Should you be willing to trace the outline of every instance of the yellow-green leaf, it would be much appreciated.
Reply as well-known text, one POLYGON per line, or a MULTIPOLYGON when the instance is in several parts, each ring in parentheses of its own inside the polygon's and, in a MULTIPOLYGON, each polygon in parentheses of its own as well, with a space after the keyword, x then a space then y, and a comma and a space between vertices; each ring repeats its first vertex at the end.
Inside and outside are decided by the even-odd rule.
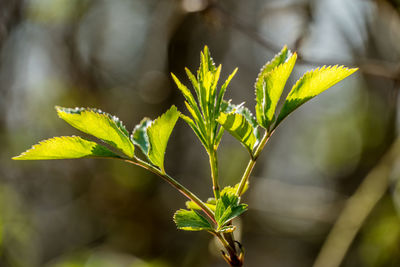
MULTIPOLYGON (((185 204, 188 209, 197 210, 201 210, 201 207, 196 204, 195 202, 191 201, 187 201, 185 204)), ((216 211, 215 210, 216 205, 214 204, 209 203, 205 203, 205 205, 211 209, 212 211, 216 211)))
POLYGON ((58 116, 74 127, 81 131, 94 136, 102 140, 118 149, 131 158, 134 156, 134 146, 129 137, 129 133, 125 128, 120 120, 114 116, 112 116, 99 110, 93 109, 77 108, 73 109, 60 107, 56 106, 58 116))
POLYGON ((264 68, 256 83, 256 97, 257 95, 256 114, 258 122, 264 128, 268 129, 275 119, 275 110, 282 93, 285 85, 293 69, 297 58, 296 54, 291 55, 289 51, 285 47, 280 55, 264 68), (273 63, 277 64, 275 67, 273 63))
POLYGON ((219 112, 221 111, 221 106, 227 87, 232 79, 235 75, 238 69, 239 68, 235 68, 234 70, 229 76, 221 87, 220 91, 218 95, 216 106, 216 111, 219 112))
POLYGON ((161 116, 152 122, 152 123, 147 129, 148 139, 149 137, 150 148, 148 153, 148 157, 152 163, 160 168, 164 173, 164 157, 168 141, 174 127, 178 119, 180 114, 176 107, 172 106, 170 109, 161 116))
POLYGON ((83 158, 88 157, 120 157, 109 150, 105 147, 91 141, 89 141, 77 136, 63 136, 61 137, 56 137, 42 141, 35 145, 30 149, 22 153, 18 156, 11 158, 17 160, 40 160, 63 159, 83 158))
POLYGON ((191 82, 194 89, 196 93, 198 98, 199 98, 200 94, 199 84, 196 78, 189 69, 185 67, 185 71, 188 77, 191 82))
POLYGON ((247 210, 247 205, 239 203, 240 199, 232 190, 228 189, 223 192, 220 198, 216 202, 215 215, 215 219, 218 225, 218 230, 222 229, 227 224, 233 219, 243 213, 247 210))
POLYGON ((254 129, 250 123, 246 119, 243 115, 235 113, 231 113, 227 114, 225 113, 221 113, 217 120, 224 128, 226 130, 233 136, 241 142, 248 150, 250 154, 251 154, 255 144, 257 140, 254 134, 254 129))
POLYGON ((140 148, 145 155, 147 155, 149 150, 150 146, 147 133, 147 129, 151 124, 152 121, 148 118, 144 118, 140 123, 141 124, 136 125, 131 136, 132 142, 140 148))
POLYGON ((265 64, 261 70, 256 80, 255 87, 256 88, 261 88, 264 81, 264 76, 275 68, 279 65, 282 64, 287 61, 291 54, 286 45, 285 45, 279 53, 270 61, 265 64))
POLYGON ((189 231, 199 231, 204 230, 213 231, 213 228, 209 221, 202 216, 199 212, 192 210, 188 210, 180 209, 174 214, 174 218, 173 218, 176 224, 178 229, 189 231))
POLYGON ((180 82, 178 78, 172 73, 171 74, 171 75, 178 88, 182 93, 185 98, 192 107, 193 108, 197 107, 196 101, 195 100, 192 94, 188 88, 180 82))
POLYGON ((274 127, 275 127, 287 116, 293 111, 306 102, 329 88, 337 83, 355 72, 358 68, 352 68, 350 69, 343 66, 324 66, 320 68, 310 71, 303 75, 292 88, 284 103, 274 127))
POLYGON ((275 113, 276 107, 281 96, 286 83, 292 71, 295 64, 297 58, 297 54, 295 52, 285 63, 278 66, 270 72, 265 75, 262 89, 264 93, 264 98, 262 102, 263 116, 264 124, 263 126, 268 129, 270 125, 274 122, 275 118, 275 113))
POLYGON ((180 116, 192 129, 203 145, 207 150, 207 142, 204 136, 204 134, 205 130, 202 130, 202 128, 195 124, 193 120, 187 116, 183 114, 180 114, 180 116))

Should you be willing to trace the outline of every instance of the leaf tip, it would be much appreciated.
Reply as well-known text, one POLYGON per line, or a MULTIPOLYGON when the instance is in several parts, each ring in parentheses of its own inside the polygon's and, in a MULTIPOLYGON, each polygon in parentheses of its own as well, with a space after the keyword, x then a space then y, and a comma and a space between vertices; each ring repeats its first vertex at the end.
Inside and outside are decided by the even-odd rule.
POLYGON ((351 73, 352 74, 359 70, 359 67, 354 67, 356 68, 349 68, 349 70, 351 73))
POLYGON ((20 154, 20 155, 12 157, 11 159, 14 160, 21 160, 22 154, 20 154))
POLYGON ((179 114, 178 115, 179 117, 180 113, 178 109, 175 105, 172 105, 168 111, 171 112, 179 114))
POLYGON ((57 105, 54 107, 58 115, 60 116, 60 114, 64 108, 60 106, 57 105))

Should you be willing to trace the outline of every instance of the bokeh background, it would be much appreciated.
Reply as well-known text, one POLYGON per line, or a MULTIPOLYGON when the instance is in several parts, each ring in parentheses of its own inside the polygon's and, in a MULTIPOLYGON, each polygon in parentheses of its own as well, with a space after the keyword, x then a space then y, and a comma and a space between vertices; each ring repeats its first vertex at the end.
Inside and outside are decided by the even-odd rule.
MULTIPOLYGON (((130 131, 144 117, 156 118, 174 103, 184 113, 183 98, 173 84, 169 73, 173 72, 188 85, 183 68, 197 69, 200 50, 208 44, 215 62, 223 65, 222 80, 237 66, 240 70, 231 83, 226 96, 235 103, 245 102, 253 111, 255 105, 253 84, 262 65, 286 44, 301 56, 288 83, 293 84, 305 71, 323 65, 342 64, 361 68, 358 72, 299 109, 279 127, 261 156, 251 179, 251 187, 244 197, 251 209, 236 223, 241 227, 237 234, 246 250, 246 267, 370 266, 400 266, 400 198, 397 181, 400 176, 400 149, 397 141, 400 39, 400 1, 394 0, 126 0, 0 0, 0 266, 5 267, 178 267, 226 266, 219 255, 219 249, 207 233, 191 233, 176 230, 171 215, 187 201, 160 179, 138 168, 118 162, 102 160, 77 160, 16 162, 9 159, 41 140, 54 136, 81 134, 56 117, 54 106, 78 107, 96 107, 120 117, 130 131)), ((212 195, 207 155, 187 125, 179 121, 171 137, 166 154, 166 170, 204 199, 212 195)), ((247 152, 237 141, 225 134, 219 153, 222 181, 224 185, 237 183, 248 160, 247 152)))

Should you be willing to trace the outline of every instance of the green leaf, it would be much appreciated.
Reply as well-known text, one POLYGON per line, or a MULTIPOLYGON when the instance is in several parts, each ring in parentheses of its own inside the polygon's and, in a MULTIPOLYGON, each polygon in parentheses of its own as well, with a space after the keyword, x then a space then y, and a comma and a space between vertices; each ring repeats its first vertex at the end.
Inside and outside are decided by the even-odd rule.
POLYGON ((254 134, 254 129, 252 126, 243 115, 235 113, 231 113, 227 114, 222 112, 217 120, 224 128, 226 130, 233 136, 241 142, 248 150, 251 155, 255 144, 257 140, 254 134))
POLYGON ((60 137, 56 137, 42 141, 35 145, 30 149, 22 153, 18 156, 11 158, 17 160, 39 160, 62 159, 84 158, 87 157, 113 157, 118 158, 119 156, 109 150, 105 147, 91 141, 89 141, 77 136, 64 136, 60 137))
POLYGON ((191 82, 194 89, 196 93, 198 98, 199 98, 200 94, 199 84, 196 78, 189 69, 185 67, 185 71, 188 77, 191 82))
POLYGON ((206 139, 204 137, 203 131, 202 131, 200 127, 199 127, 194 123, 192 119, 189 118, 189 117, 182 114, 180 114, 180 117, 190 126, 205 148, 207 149, 208 146, 207 143, 206 139))
POLYGON ((178 119, 180 114, 176 107, 172 106, 171 108, 158 118, 154 121, 151 124, 147 129, 147 132, 150 145, 150 148, 148 152, 148 157, 152 163, 160 168, 164 173, 164 157, 168 141, 174 127, 178 119))
POLYGON ((225 94, 227 87, 232 79, 235 75, 238 69, 239 68, 235 68, 235 69, 230 75, 225 82, 221 87, 218 97, 216 105, 216 109, 219 113, 221 110, 221 105, 223 101, 223 98, 225 94))
MULTIPOLYGON (((232 79, 236 73, 238 69, 237 67, 230 75, 222 86, 219 92, 215 106, 215 112, 214 116, 216 120, 217 119, 223 110, 223 102, 227 102, 223 100, 227 87, 232 79)), ((215 144, 217 148, 218 146, 223 134, 223 129, 220 129, 219 133, 218 131, 218 124, 215 124, 214 128, 215 144)))
POLYGON ((199 86, 199 103, 203 113, 205 120, 210 124, 213 120, 213 115, 215 108, 216 101, 215 97, 216 93, 216 88, 220 73, 221 69, 221 64, 217 69, 212 59, 207 46, 205 46, 204 50, 201 54, 200 66, 197 74, 197 78, 199 86))
POLYGON ((188 102, 192 108, 196 108, 197 106, 197 104, 193 96, 188 88, 180 82, 178 78, 172 73, 171 74, 171 75, 176 84, 178 88, 182 93, 185 98, 188 102))
MULTIPOLYGON (((186 201, 186 203, 185 204, 188 209, 198 210, 202 210, 201 209, 195 202, 191 201, 186 201)), ((209 203, 205 203, 205 205, 209 207, 212 211, 216 211, 215 210, 216 205, 214 204, 209 203)))
POLYGON ((290 58, 292 54, 291 53, 288 49, 286 45, 285 45, 279 53, 270 61, 265 64, 261 70, 256 80, 255 87, 255 88, 262 87, 264 80, 265 75, 267 74, 279 65, 284 63, 285 62, 290 58))
POLYGON ((235 195, 236 192, 238 187, 239 187, 239 184, 235 185, 235 187, 227 186, 222 189, 220 193, 222 195, 226 194, 231 195, 235 195))
POLYGON ((223 100, 221 103, 221 112, 230 113, 237 109, 237 108, 242 106, 244 103, 244 102, 238 105, 233 104, 232 105, 231 100, 227 101, 223 100))
POLYGON ((189 210, 179 209, 174 215, 174 220, 176 224, 178 229, 189 231, 200 231, 202 230, 213 231, 213 228, 209 221, 205 218, 198 212, 193 210, 189 210))
POLYGON ((225 226, 217 230, 217 232, 222 233, 231 233, 235 231, 236 230, 236 226, 230 225, 226 226, 225 226))
POLYGON ((256 112, 257 120, 262 127, 268 129, 275 119, 275 110, 282 93, 285 85, 293 69, 297 58, 296 54, 291 55, 287 48, 284 48, 280 55, 276 58, 270 64, 265 67, 259 76, 256 83, 256 112))
POLYGON ((237 113, 243 115, 253 128, 255 130, 253 131, 256 138, 256 144, 254 145, 257 145, 259 141, 260 141, 262 137, 258 129, 258 123, 256 119, 250 111, 249 109, 244 106, 243 106, 236 108, 235 113, 237 113))
MULTIPOLYGON (((227 186, 222 189, 220 193, 221 195, 226 194, 231 195, 235 195, 240 185, 240 183, 236 184, 234 187, 228 186, 227 186)), ((249 184, 250 183, 246 182, 243 192, 243 193, 247 191, 249 186, 249 184)))
MULTIPOLYGON (((258 144, 261 139, 261 136, 258 129, 258 125, 257 121, 250 111, 250 110, 243 106, 244 103, 237 105, 230 103, 230 101, 221 101, 221 111, 220 116, 227 116, 230 114, 238 114, 240 117, 240 119, 245 119, 246 121, 238 131, 240 132, 248 127, 252 128, 252 134, 255 139, 253 144, 251 139, 250 146, 242 142, 242 138, 238 137, 233 133, 231 133, 234 137, 238 139, 248 150, 251 153, 254 147, 258 144)), ((216 140, 216 144, 219 144, 222 136, 223 131, 221 129, 217 136, 216 140)), ((221 120, 220 124, 222 125, 221 120)), ((239 123, 239 121, 236 122, 239 123)))
MULTIPOLYGON (((196 127, 198 132, 201 132, 203 136, 206 131, 205 128, 203 116, 202 116, 196 101, 188 88, 180 82, 178 78, 172 73, 171 74, 171 75, 177 86, 182 93, 186 100, 185 103, 186 107, 192 116, 194 120, 198 127, 196 127)), ((197 93, 199 89, 198 90, 199 85, 196 80, 195 78, 187 68, 186 70, 191 81, 197 93)), ((192 127, 193 129, 192 125, 188 124, 192 127)), ((189 122, 185 120, 187 123, 189 122)))
POLYGON ((217 222, 220 226, 224 226, 228 223, 233 219, 239 216, 244 213, 247 209, 248 205, 246 204, 240 204, 236 206, 230 206, 226 209, 217 222))
MULTIPOLYGON (((249 186, 249 182, 247 181, 245 185, 243 191, 242 189, 242 194, 243 194, 248 190, 249 186)), ((239 183, 235 185, 234 190, 235 195, 240 185, 240 183, 239 183)))
POLYGON ((243 213, 247 210, 247 204, 239 204, 239 197, 235 195, 231 187, 227 187, 221 193, 221 197, 217 200, 215 212, 215 219, 218 225, 218 231, 233 219, 243 213))
POLYGON ((306 102, 329 88, 350 75, 355 72, 358 68, 352 68, 350 69, 343 66, 324 66, 320 68, 310 71, 303 75, 292 88, 284 103, 274 127, 275 127, 287 116, 293 111, 306 102))
POLYGON ((207 100, 210 117, 211 127, 214 127, 211 125, 216 125, 215 120, 219 115, 219 110, 217 110, 216 103, 217 99, 216 98, 216 94, 217 90, 216 90, 220 75, 222 67, 222 65, 219 65, 215 72, 211 74, 212 78, 212 82, 211 82, 208 100, 207 100))
POLYGON ((216 70, 214 62, 210 54, 209 50, 207 46, 206 45, 200 55, 200 66, 197 75, 198 75, 197 79, 199 80, 197 81, 203 80, 205 76, 206 76, 208 72, 213 72, 216 70))
POLYGON ((196 109, 193 109, 186 101, 184 102, 187 109, 192 116, 196 124, 198 129, 202 134, 204 137, 206 133, 206 127, 204 119, 196 107, 196 109))
POLYGON ((147 133, 147 129, 151 124, 152 121, 148 118, 144 118, 140 123, 141 124, 136 125, 131 136, 131 138, 132 142, 140 148, 145 155, 147 155, 149 151, 150 145, 147 133))
POLYGON ((56 109, 59 117, 74 127, 81 131, 94 136, 102 140, 118 149, 131 158, 134 156, 134 146, 129 137, 129 133, 128 132, 119 119, 111 115, 95 109, 75 108, 76 109, 65 108, 57 106, 56 109))

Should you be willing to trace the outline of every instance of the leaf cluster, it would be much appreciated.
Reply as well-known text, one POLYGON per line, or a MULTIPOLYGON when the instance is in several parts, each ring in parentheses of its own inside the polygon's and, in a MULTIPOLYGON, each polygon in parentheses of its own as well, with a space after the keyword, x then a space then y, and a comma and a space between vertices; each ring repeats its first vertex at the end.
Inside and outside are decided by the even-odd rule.
POLYGON ((231 221, 243 213, 247 210, 247 204, 240 204, 240 199, 236 194, 237 186, 234 188, 228 186, 221 191, 221 195, 219 199, 210 198, 207 203, 210 208, 214 213, 215 219, 214 223, 209 221, 199 213, 200 207, 191 201, 186 202, 187 209, 181 209, 176 212, 174 216, 174 220, 179 230, 180 229, 190 231, 198 231, 205 230, 214 233, 229 233, 234 231, 235 227, 229 224, 231 221))
POLYGON ((164 157, 168 141, 172 131, 179 117, 179 112, 175 106, 173 106, 161 116, 153 121, 146 118, 136 126, 131 136, 121 121, 116 117, 97 109, 83 108, 65 108, 56 106, 58 116, 75 128, 98 139, 99 143, 76 136, 70 136, 56 137, 42 141, 35 145, 30 149, 20 155, 12 158, 16 160, 39 160, 83 158, 89 158, 93 157, 129 159, 135 158, 135 144, 141 149, 149 163, 159 168, 164 174, 164 157))
POLYGON ((200 66, 197 72, 197 76, 194 76, 192 72, 187 68, 184 68, 188 77, 191 82, 197 97, 197 101, 187 87, 181 83, 179 79, 173 74, 171 74, 177 86, 185 98, 185 105, 192 118, 181 114, 181 118, 191 127, 208 152, 209 152, 218 147, 224 130, 220 128, 217 119, 220 113, 226 109, 228 105, 224 105, 223 100, 227 87, 237 71, 237 67, 223 84, 219 90, 217 90, 218 81, 220 76, 222 66, 220 65, 216 67, 211 57, 207 46, 205 46, 204 50, 201 54, 200 59, 200 66))
POLYGON ((193 88, 194 94, 172 73, 172 77, 185 99, 185 104, 189 116, 183 114, 174 106, 154 120, 145 117, 130 133, 119 119, 98 109, 56 107, 58 116, 75 128, 91 136, 95 140, 90 140, 77 136, 66 136, 56 137, 42 141, 12 159, 19 160, 34 160, 88 158, 108 158, 119 159, 142 167, 156 174, 173 186, 190 200, 186 203, 186 209, 180 209, 173 216, 178 229, 190 231, 207 231, 219 238, 229 255, 222 254, 233 267, 243 260, 243 254, 237 255, 232 233, 235 229, 231 221, 245 212, 249 206, 240 202, 241 196, 247 189, 251 172, 261 151, 278 125, 297 108, 353 73, 357 70, 339 66, 324 66, 306 73, 293 85, 281 108, 278 112, 277 107, 297 59, 297 54, 290 52, 286 46, 270 61, 266 63, 259 73, 254 86, 256 99, 255 116, 244 104, 236 105, 224 99, 227 88, 237 71, 233 71, 218 89, 218 83, 221 72, 221 64, 217 68, 206 45, 200 56, 200 65, 195 76, 189 69, 185 69, 193 88), (163 165, 168 141, 179 116, 189 125, 205 148, 209 156, 214 196, 204 203, 193 193, 167 174, 163 165), (238 184, 234 187, 229 186, 219 191, 217 151, 225 130, 235 137, 249 152, 250 160, 238 184), (141 149, 144 159, 138 158, 135 147, 141 149))

